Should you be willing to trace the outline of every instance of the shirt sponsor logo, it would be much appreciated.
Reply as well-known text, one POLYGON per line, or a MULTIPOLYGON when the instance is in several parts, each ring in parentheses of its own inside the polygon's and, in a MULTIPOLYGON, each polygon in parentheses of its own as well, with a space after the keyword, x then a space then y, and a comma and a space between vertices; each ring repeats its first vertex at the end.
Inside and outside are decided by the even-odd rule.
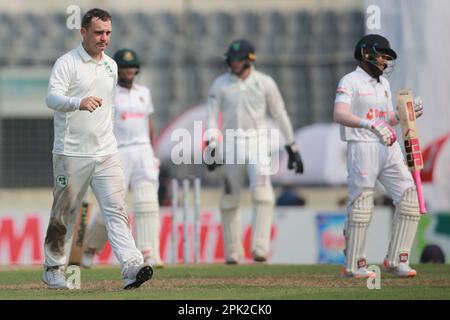
POLYGON ((144 113, 140 112, 122 112, 120 116, 123 121, 124 119, 124 121, 128 119, 137 118, 142 118, 146 115, 144 113))
POLYGON ((387 114, 387 112, 386 111, 382 111, 376 108, 369 108, 369 110, 366 115, 366 117, 369 121, 370 120, 378 118, 385 118, 387 114))

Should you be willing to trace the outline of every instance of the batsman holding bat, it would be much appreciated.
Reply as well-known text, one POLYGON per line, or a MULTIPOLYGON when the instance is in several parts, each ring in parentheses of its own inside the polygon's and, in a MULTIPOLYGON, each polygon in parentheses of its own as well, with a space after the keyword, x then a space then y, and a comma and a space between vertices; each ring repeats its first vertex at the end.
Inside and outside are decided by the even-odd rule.
MULTIPOLYGON (((392 98, 389 82, 383 75, 392 72, 394 59, 398 58, 396 52, 391 48, 387 39, 379 35, 373 34, 362 37, 355 47, 354 57, 360 62, 356 70, 344 76, 339 83, 337 90, 334 109, 334 120, 341 125, 341 139, 347 142, 348 196, 348 217, 344 231, 346 246, 345 252, 346 260, 342 275, 357 278, 375 277, 374 272, 368 271, 366 257, 368 228, 372 218, 374 189, 377 180, 384 186, 391 196, 396 207, 393 222, 391 238, 384 266, 386 271, 401 277, 413 277, 418 273, 409 266, 409 256, 420 217, 418 199, 414 182, 406 164, 396 137, 396 132, 392 127, 399 123, 397 115, 392 105, 392 98)), ((415 117, 420 117, 423 112, 422 102, 417 98, 414 104, 415 117)))

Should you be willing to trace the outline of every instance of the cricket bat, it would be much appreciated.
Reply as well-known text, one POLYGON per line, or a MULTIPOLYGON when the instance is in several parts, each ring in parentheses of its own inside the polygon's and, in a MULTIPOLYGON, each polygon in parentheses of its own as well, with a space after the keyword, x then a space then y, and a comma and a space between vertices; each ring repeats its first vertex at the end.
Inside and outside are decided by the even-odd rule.
POLYGON ((419 208, 422 215, 426 212, 425 204, 422 190, 422 186, 420 172, 423 168, 423 160, 420 147, 416 123, 416 118, 414 108, 412 90, 404 89, 396 92, 397 100, 397 110, 399 118, 404 142, 407 165, 412 174, 416 186, 419 204, 419 208))
POLYGON ((69 265, 80 265, 84 250, 86 237, 87 237, 87 232, 92 207, 92 203, 89 200, 89 195, 90 191, 88 190, 86 194, 81 203, 79 211, 78 211, 73 234, 71 247, 69 259, 69 265))

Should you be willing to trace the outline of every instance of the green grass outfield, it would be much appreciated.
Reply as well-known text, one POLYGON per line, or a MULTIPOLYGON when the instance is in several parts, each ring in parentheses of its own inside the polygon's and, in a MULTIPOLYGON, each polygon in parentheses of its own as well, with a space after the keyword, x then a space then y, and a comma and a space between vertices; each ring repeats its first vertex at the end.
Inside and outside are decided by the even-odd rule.
POLYGON ((135 290, 125 291, 121 289, 120 271, 119 267, 106 267, 98 266, 88 270, 81 270, 81 290, 49 290, 41 281, 42 269, 38 267, 20 267, 0 268, 0 300, 7 299, 167 299, 173 300, 208 299, 230 300, 235 299, 255 300, 272 299, 405 299, 450 299, 450 265, 415 265, 419 275, 414 278, 400 279, 384 273, 381 274, 381 289, 368 290, 365 279, 346 279, 339 277, 340 266, 334 265, 247 265, 231 266, 219 265, 206 265, 168 266, 163 269, 156 269, 152 280, 135 290))

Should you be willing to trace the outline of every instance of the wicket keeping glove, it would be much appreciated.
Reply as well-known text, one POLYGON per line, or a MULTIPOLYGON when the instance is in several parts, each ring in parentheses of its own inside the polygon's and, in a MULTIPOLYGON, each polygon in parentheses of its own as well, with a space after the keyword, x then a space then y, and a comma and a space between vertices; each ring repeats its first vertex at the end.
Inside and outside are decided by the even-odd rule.
POLYGON ((292 145, 286 145, 285 147, 288 153, 289 158, 288 161, 288 169, 295 169, 295 173, 303 174, 304 170, 304 166, 299 152, 297 147, 295 143, 290 144, 292 145))
MULTIPOLYGON (((210 142, 211 141, 206 141, 206 147, 207 151, 206 152, 212 157, 210 158, 215 158, 216 153, 216 148, 215 144, 210 142)), ((213 171, 218 167, 222 165, 223 164, 218 163, 214 160, 211 164, 205 163, 207 170, 212 172, 213 171)))
POLYGON ((391 146, 397 140, 397 136, 395 130, 384 121, 380 119, 370 121, 362 118, 360 126, 367 129, 374 133, 379 139, 382 144, 386 146, 391 146))

